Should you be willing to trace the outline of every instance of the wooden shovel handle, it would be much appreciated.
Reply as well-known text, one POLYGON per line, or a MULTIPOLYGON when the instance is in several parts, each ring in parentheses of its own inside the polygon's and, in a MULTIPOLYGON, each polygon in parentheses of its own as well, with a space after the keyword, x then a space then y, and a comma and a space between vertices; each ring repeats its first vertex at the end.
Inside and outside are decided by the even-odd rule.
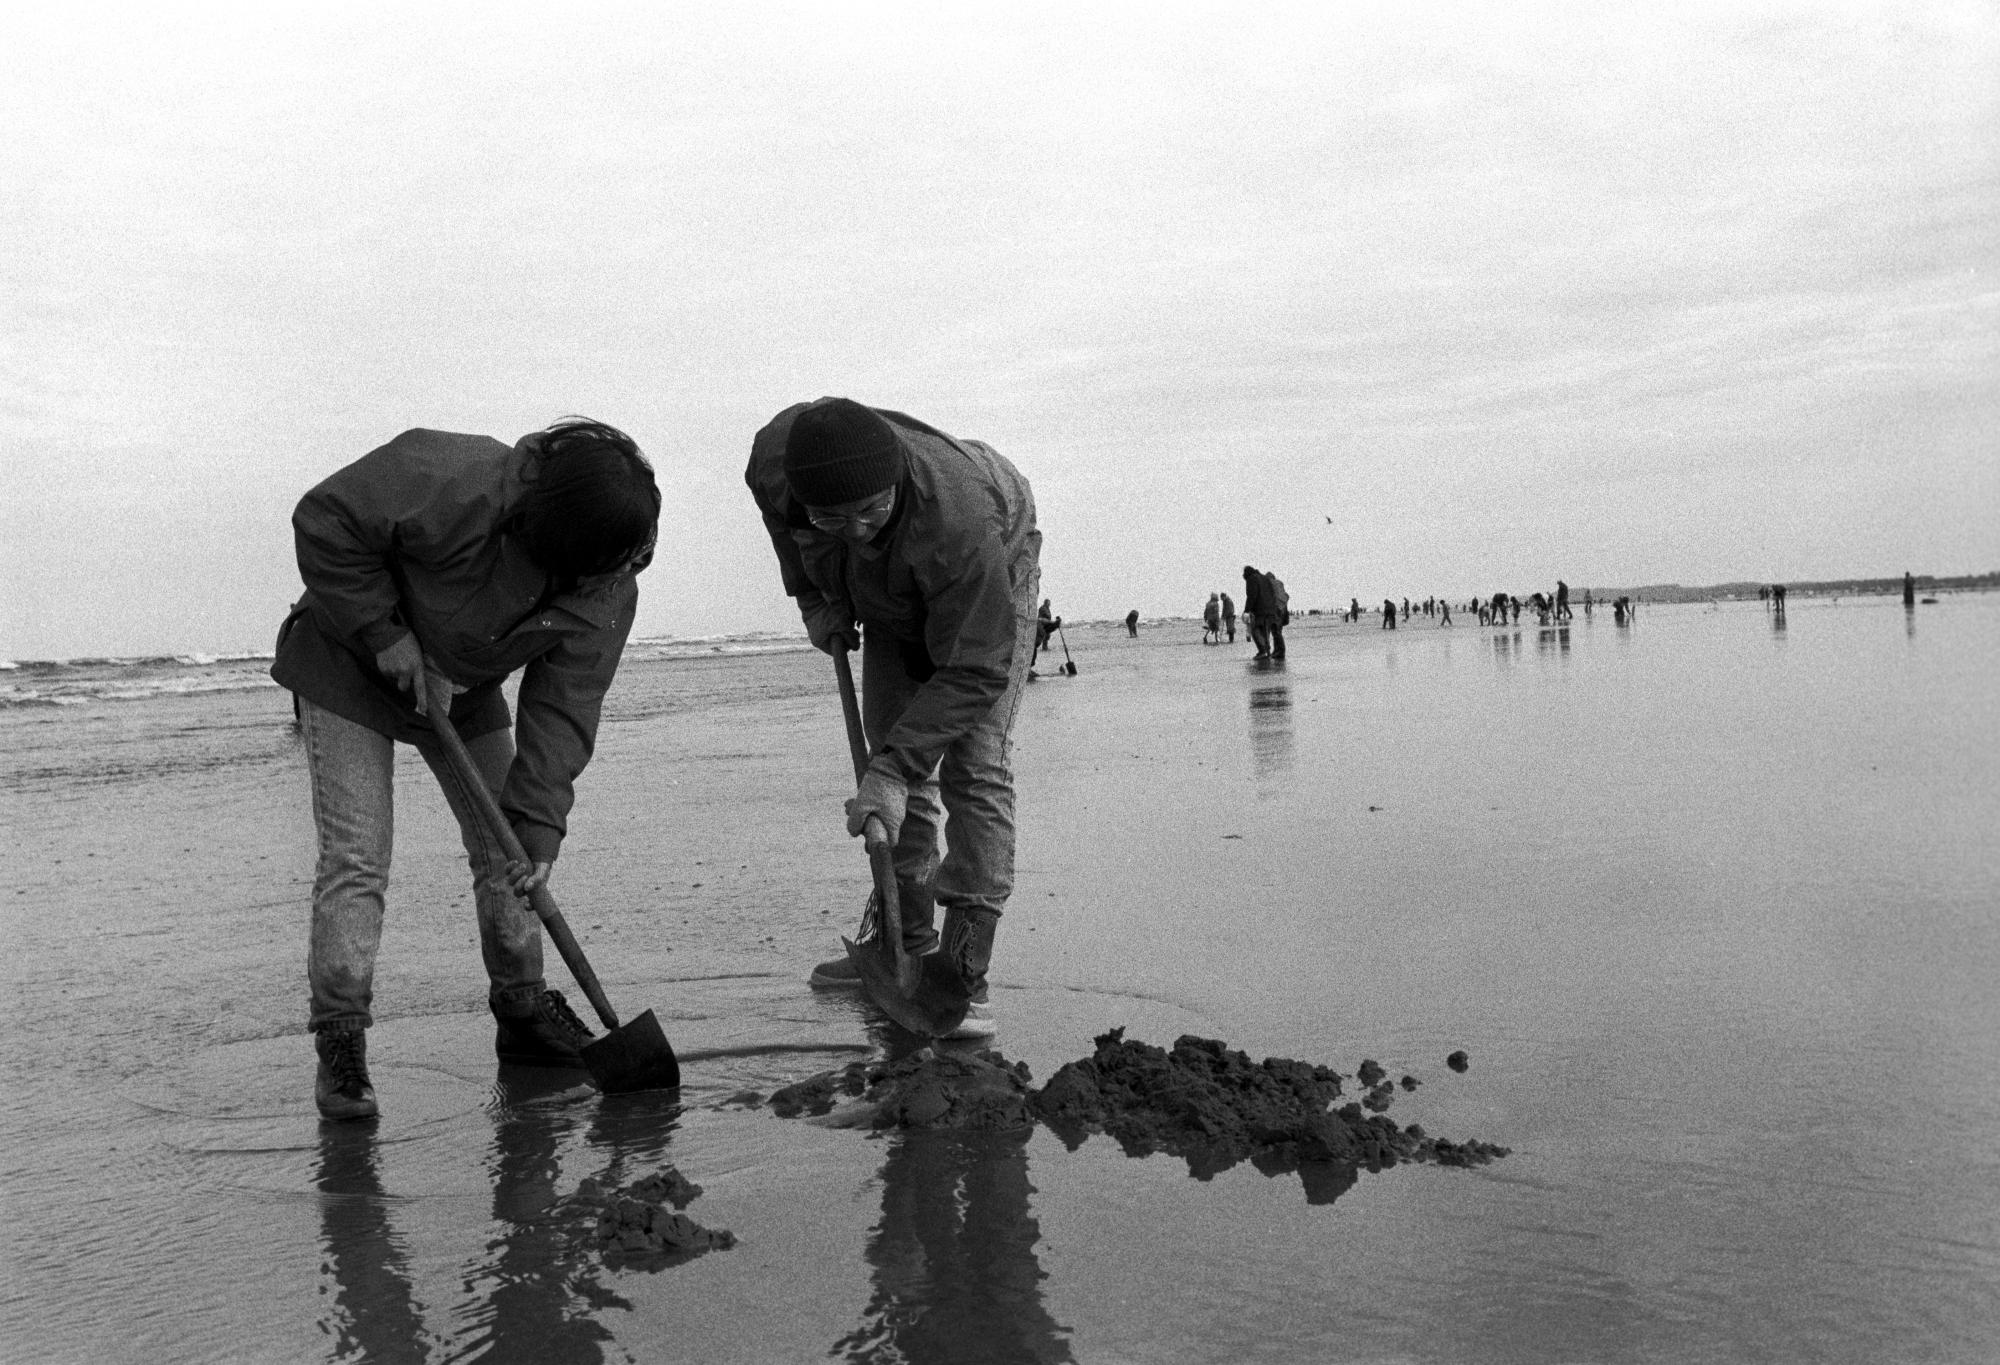
MULTIPOLYGON (((906 986, 912 974, 902 941, 902 918, 893 862, 894 851, 887 838, 886 826, 872 814, 864 825, 864 841, 869 853, 873 878, 882 913, 882 931, 892 946, 899 983, 906 986)), ((856 781, 859 785, 867 771, 869 754, 847 650, 837 645, 833 654, 856 781)))
MULTIPOLYGON (((427 716, 461 785, 467 789, 484 822, 511 861, 533 863, 516 835, 448 717, 450 697, 430 689, 426 672, 427 716)), ((529 892, 529 901, 569 969, 608 1030, 621 1026, 594 972, 551 894, 542 886, 529 892)))

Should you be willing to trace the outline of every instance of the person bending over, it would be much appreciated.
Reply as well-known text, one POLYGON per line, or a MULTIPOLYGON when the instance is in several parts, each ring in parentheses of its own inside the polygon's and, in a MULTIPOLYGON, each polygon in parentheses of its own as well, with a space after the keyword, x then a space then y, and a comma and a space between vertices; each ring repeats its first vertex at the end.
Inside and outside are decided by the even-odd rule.
MULTIPOLYGON (((880 817, 893 846, 906 949, 914 955, 941 951, 934 907, 944 906, 941 949, 973 1004, 955 1037, 993 1036, 987 981, 995 933, 1015 878, 1015 827, 1010 742, 1036 636, 1040 537, 1029 481, 991 446, 950 436, 910 416, 841 398, 824 398, 780 411, 754 438, 746 479, 773 542, 785 591, 795 598, 813 644, 828 653, 857 646, 862 650, 862 709, 870 760, 853 798, 846 802, 846 831, 859 836, 869 815, 880 817), (949 833, 941 862, 937 853, 940 833, 949 833)), ((809 981, 820 988, 853 987, 860 981, 845 955, 814 968, 809 981)))
POLYGON ((365 1044, 391 857, 394 753, 397 742, 413 744, 439 779, 467 850, 498 1057, 523 1064, 577 1066, 590 1032, 544 978, 540 921, 520 898, 547 880, 565 834, 575 780, 591 757, 602 703, 634 621, 638 574, 651 561, 661 501, 652 469, 631 439, 612 427, 568 418, 511 445, 481 436, 412 429, 327 477, 303 496, 292 517, 303 594, 282 625, 271 676, 292 692, 307 761, 318 844, 307 959, 309 1018, 318 1056, 316 1104, 328 1120, 377 1115, 365 1044), (511 864, 453 771, 426 714, 426 691, 451 696, 449 715, 531 861, 511 864), (501 683, 521 674, 513 717, 501 683))

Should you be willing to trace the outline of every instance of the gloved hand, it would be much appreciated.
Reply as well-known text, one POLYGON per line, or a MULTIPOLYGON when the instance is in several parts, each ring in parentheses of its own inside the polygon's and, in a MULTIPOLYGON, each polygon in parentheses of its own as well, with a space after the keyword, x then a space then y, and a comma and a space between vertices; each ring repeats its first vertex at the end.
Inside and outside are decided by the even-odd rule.
POLYGON ((837 647, 851 651, 860 649, 860 637, 853 621, 845 609, 823 601, 814 605, 802 606, 802 614, 812 646, 831 656, 837 647))
POLYGON ((884 826, 888 843, 892 847, 896 844, 906 813, 908 797, 908 785, 899 775, 871 763, 858 786, 856 796, 846 801, 847 829, 850 836, 862 836, 867 818, 871 815, 878 817, 884 826))

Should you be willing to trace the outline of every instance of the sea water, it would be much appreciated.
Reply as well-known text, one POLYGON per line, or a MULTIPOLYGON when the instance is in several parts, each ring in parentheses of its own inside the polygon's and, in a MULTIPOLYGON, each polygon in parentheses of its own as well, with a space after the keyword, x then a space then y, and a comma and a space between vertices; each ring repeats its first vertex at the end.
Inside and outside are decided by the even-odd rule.
POLYGON ((6 905, 4 1264, 0 1356, 35 1360, 644 1359, 1174 1360, 1987 1360, 2000 1333, 2000 698, 2000 597, 1964 595, 1910 612, 1884 599, 1648 608, 1623 628, 1601 613, 1549 628, 1296 620, 1282 665, 1201 643, 1193 621, 1069 630, 1074 677, 1041 660, 1018 729, 1021 869, 995 958, 999 1045, 1043 1079, 1111 1026, 1164 1046, 1183 1031, 1352 1071, 1365 1056, 1421 1081, 1391 1116, 1513 1149, 1483 1171, 1401 1168, 1363 1176, 1337 1198, 1245 1165, 1204 1181, 1170 1158, 1130 1159, 1111 1140, 875 1138, 773 1118, 756 1096, 896 1041, 854 1001, 805 991, 802 970, 852 927, 867 873, 837 826, 848 761, 826 660, 770 640, 635 649, 616 682, 556 885, 615 1000, 659 1012, 688 1077, 680 1095, 600 1098, 572 1076, 495 1065, 456 838, 419 762, 399 770, 398 850, 370 1050, 385 1113, 378 1125, 317 1124, 300 975, 312 829, 287 702, 249 658, 30 665, 0 673, 0 904, 6 905), (740 1244, 659 1272, 604 1267, 561 1215, 583 1177, 630 1181, 670 1160, 706 1188, 689 1212, 740 1244))

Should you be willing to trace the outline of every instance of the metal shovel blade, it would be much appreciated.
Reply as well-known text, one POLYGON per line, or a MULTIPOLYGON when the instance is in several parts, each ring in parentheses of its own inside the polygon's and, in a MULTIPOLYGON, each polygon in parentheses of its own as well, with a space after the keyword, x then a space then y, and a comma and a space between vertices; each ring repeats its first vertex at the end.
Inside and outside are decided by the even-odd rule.
POLYGON ((606 1093, 623 1093, 677 1087, 680 1083, 679 1063, 652 1009, 646 1011, 580 1048, 582 1060, 600 1090, 606 1093))
POLYGON ((911 965, 921 968, 914 987, 906 992, 897 976, 895 955, 881 936, 859 943, 843 937, 842 943, 871 1003, 901 1027, 921 1037, 936 1038, 953 1031, 965 1017, 971 1001, 942 962, 942 954, 930 954, 911 965))

